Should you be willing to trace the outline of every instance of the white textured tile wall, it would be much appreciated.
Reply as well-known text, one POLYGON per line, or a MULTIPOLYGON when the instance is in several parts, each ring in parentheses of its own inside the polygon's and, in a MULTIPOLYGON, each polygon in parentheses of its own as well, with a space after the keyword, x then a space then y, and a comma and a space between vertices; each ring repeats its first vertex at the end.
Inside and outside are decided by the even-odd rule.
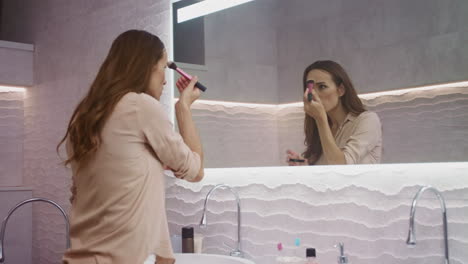
POLYGON ((384 163, 422 162, 468 161, 468 105, 468 87, 459 87, 420 92, 414 92, 399 96, 386 96, 368 101, 369 109, 377 112, 382 121, 384 142, 383 157, 384 163))
POLYGON ((212 195, 207 214, 208 228, 203 230, 198 227, 206 194, 214 185, 224 183, 238 190, 242 205, 242 242, 246 257, 258 264, 271 264, 279 254, 276 248, 277 242, 282 242, 285 247, 283 255, 303 255, 306 247, 316 247, 319 263, 335 263, 339 252, 332 246, 339 242, 345 242, 345 253, 350 257, 350 263, 382 263, 386 264, 403 263, 412 264, 443 263, 442 220, 438 200, 430 193, 426 193, 418 204, 416 216, 416 235, 418 243, 415 248, 408 248, 405 243, 408 227, 409 211, 413 197, 422 185, 431 185, 439 189, 445 197, 448 210, 449 234, 449 244, 452 264, 468 263, 468 186, 467 163, 430 163, 424 164, 408 164, 341 166, 208 169, 203 183, 192 184, 172 178, 168 183, 167 206, 171 234, 180 234, 181 226, 194 225, 197 232, 204 235, 203 250, 208 253, 228 254, 229 250, 222 243, 234 246, 236 241, 236 207, 232 194, 225 190, 220 190, 212 195), (302 244, 300 248, 294 248, 294 238, 301 238, 302 244))
MULTIPOLYGON (((23 164, 24 119, 24 111, 23 106, 24 92, 10 91, 0 88, 0 169, 0 186, 20 186, 23 182, 23 176, 22 172, 23 164)), ((31 45, 4 41, 0 41, 0 86, 4 85, 13 86, 31 86, 33 82, 33 46, 31 45)))
POLYGON ((23 152, 24 130, 24 115, 23 104, 24 92, 0 92, 0 171, 0 186, 21 186, 23 183, 23 152))
POLYGON ((198 103, 193 104, 193 117, 200 134, 204 150, 205 166, 211 168, 253 166, 273 166, 279 164, 280 154, 278 151, 278 144, 279 140, 277 122, 276 107, 235 106, 223 105, 209 105, 198 103))

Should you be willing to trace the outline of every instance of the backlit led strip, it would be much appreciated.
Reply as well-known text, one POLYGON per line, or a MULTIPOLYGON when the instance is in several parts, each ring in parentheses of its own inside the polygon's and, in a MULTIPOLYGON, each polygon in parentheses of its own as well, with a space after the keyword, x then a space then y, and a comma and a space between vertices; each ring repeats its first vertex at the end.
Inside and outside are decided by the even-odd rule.
POLYGON ((203 16, 242 4, 253 1, 254 0, 206 0, 201 2, 184 7, 177 10, 177 22, 180 23, 199 17, 203 16))
POLYGON ((24 87, 8 86, 4 86, 0 85, 0 93, 3 92, 25 92, 26 90, 26 88, 24 87))
POLYGON ((260 107, 271 108, 279 107, 278 106, 277 104, 267 104, 253 103, 233 102, 225 101, 205 100, 198 100, 194 103, 201 104, 210 106, 223 105, 221 106, 232 107, 241 107, 256 108, 260 107))
MULTIPOLYGON (((409 88, 394 90, 378 92, 369 93, 358 95, 361 99, 370 100, 377 98, 381 96, 393 95, 395 96, 417 91, 421 92, 439 89, 450 88, 461 88, 466 87, 468 90, 468 81, 464 81, 460 82, 456 82, 443 84, 439 84, 424 86, 409 88)), ((303 102, 297 102, 282 104, 262 104, 254 103, 232 102, 228 101, 206 100, 198 100, 193 104, 197 104, 211 106, 239 107, 260 108, 277 108, 299 107, 303 105, 303 102)))
POLYGON ((392 95, 400 95, 412 92, 419 91, 427 91, 439 89, 450 88, 460 88, 467 87, 468 89, 468 81, 461 81, 463 82, 458 82, 442 84, 439 84, 424 86, 409 88, 386 91, 369 93, 359 95, 360 98, 368 100, 374 99, 381 96, 392 95))

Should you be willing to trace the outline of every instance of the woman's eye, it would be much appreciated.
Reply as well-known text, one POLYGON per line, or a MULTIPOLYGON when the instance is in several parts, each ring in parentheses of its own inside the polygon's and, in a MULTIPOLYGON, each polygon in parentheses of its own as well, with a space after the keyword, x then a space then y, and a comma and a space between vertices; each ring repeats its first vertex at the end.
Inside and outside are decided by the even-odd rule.
POLYGON ((319 85, 319 89, 324 89, 328 86, 325 85, 319 85))

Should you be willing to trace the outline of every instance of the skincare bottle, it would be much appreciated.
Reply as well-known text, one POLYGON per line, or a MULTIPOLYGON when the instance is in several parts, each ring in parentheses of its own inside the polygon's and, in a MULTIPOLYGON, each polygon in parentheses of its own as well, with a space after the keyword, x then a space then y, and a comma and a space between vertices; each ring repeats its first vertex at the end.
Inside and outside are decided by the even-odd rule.
POLYGON ((195 233, 194 238, 194 253, 202 253, 203 245, 203 236, 201 234, 195 233))
POLYGON ((193 227, 183 227, 182 230, 182 253, 194 253, 194 232, 193 227))
POLYGON ((319 264, 316 261, 316 252, 315 248, 307 248, 306 251, 306 264, 319 264))

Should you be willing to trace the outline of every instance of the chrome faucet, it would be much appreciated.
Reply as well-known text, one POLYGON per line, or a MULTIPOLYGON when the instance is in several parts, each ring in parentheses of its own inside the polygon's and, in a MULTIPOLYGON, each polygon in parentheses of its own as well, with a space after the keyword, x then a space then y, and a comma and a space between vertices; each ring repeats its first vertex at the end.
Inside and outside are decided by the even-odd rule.
POLYGON ((200 223, 200 227, 205 228, 207 225, 207 220, 206 214, 207 204, 209 199, 215 190, 222 188, 230 190, 233 195, 235 196, 237 204, 237 226, 238 224, 237 233, 237 248, 235 249, 231 249, 230 255, 236 257, 244 257, 244 253, 242 252, 241 241, 241 209, 239 196, 237 192, 235 190, 228 186, 223 184, 219 184, 215 186, 208 192, 208 193, 205 199, 204 204, 203 214, 200 223))
POLYGON ((344 243, 339 242, 341 243, 338 244, 334 246, 337 247, 339 247, 340 253, 339 257, 338 258, 338 264, 346 264, 348 263, 348 259, 344 254, 344 243))
POLYGON ((5 232, 7 223, 10 217, 13 213, 16 210, 23 205, 33 202, 45 202, 53 205, 60 210, 65 219, 66 225, 66 245, 67 249, 70 248, 69 229, 69 222, 68 217, 63 208, 58 205, 58 204, 51 200, 43 198, 32 198, 23 201, 14 206, 8 213, 6 217, 4 219, 1 226, 0 235, 0 263, 5 263, 4 240, 5 232))
POLYGON ((414 222, 415 215, 417 202, 422 194, 427 190, 432 191, 437 197, 440 203, 441 208, 442 212, 443 228, 444 241, 445 249, 445 264, 450 264, 449 259, 448 236, 448 232, 447 215, 445 201, 442 195, 438 190, 433 187, 429 186, 423 186, 417 193, 413 199, 412 205, 410 213, 409 228, 408 236, 406 241, 407 245, 416 245, 414 222))

